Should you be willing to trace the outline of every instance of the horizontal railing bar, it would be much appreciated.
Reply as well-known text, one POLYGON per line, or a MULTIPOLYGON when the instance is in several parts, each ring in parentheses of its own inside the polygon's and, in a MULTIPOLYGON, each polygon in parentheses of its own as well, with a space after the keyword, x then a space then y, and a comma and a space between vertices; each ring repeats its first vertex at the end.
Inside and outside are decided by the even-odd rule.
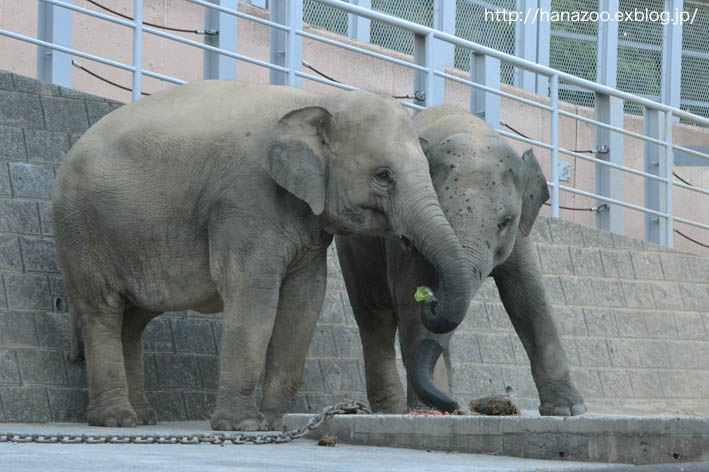
POLYGON ((185 0, 191 3, 203 6, 215 10, 258 23, 266 26, 285 31, 289 31, 290 27, 254 16, 247 14, 211 3, 201 0, 185 0))
POLYGON ((564 190, 568 192, 577 194, 609 203, 618 205, 660 217, 668 218, 669 214, 660 212, 629 203, 617 200, 603 196, 569 187, 561 185, 559 185, 559 190, 564 190))
POLYGON ((575 119, 591 124, 616 132, 662 146, 667 145, 664 141, 620 128, 589 118, 588 118, 569 112, 560 109, 559 114, 570 118, 575 119))
POLYGON ((528 138, 520 136, 516 134, 499 129, 494 130, 499 134, 506 137, 530 144, 534 146, 538 146, 549 150, 553 150, 553 146, 545 143, 528 138))
POLYGON ((355 46, 345 44, 339 41, 333 40, 303 31, 299 30, 295 33, 303 37, 319 41, 331 45, 355 52, 370 56, 375 58, 407 67, 416 70, 424 72, 427 70, 425 67, 409 62, 398 59, 355 46))
POLYGON ((355 90, 359 90, 359 88, 355 87, 342 83, 337 82, 321 77, 302 72, 303 71, 295 71, 295 75, 299 77, 305 78, 310 80, 339 88, 351 91, 355 90))
POLYGON ((454 35, 423 26, 416 23, 391 16, 338 0, 314 0, 319 3, 370 19, 378 21, 407 30, 416 34, 425 35, 433 33, 434 38, 486 55, 493 57, 517 67, 550 77, 557 74, 560 80, 581 86, 601 94, 612 96, 648 107, 648 108, 671 113, 686 120, 703 124, 709 125, 709 119, 660 103, 645 99, 636 95, 603 85, 514 56, 458 37, 454 35))
MULTIPOLYGON (((631 168, 610 162, 598 159, 594 157, 568 150, 560 147, 559 152, 581 159, 601 165, 609 167, 654 180, 664 183, 666 183, 668 179, 631 168)), ((520 136, 516 134, 510 133, 503 130, 496 130, 498 134, 530 144, 551 150, 552 146, 548 144, 520 136)))
POLYGON ((674 216, 673 219, 676 222, 678 222, 697 227, 707 230, 709 230, 709 225, 707 225, 689 220, 680 217, 674 216))
POLYGON ((361 16, 368 19, 399 27, 400 28, 418 34, 425 35, 434 30, 419 24, 388 15, 377 11, 351 4, 346 3, 338 0, 314 0, 320 3, 361 16))
MULTIPOLYGON (((232 15, 241 18, 256 22, 266 26, 286 31, 290 30, 287 26, 237 11, 201 0, 186 0, 186 1, 232 15)), ((125 26, 130 27, 134 27, 134 23, 128 20, 115 17, 71 4, 58 0, 42 0, 44 2, 79 12, 91 16, 125 26)))
POLYGON ((682 56, 694 58, 696 59, 709 60, 709 53, 705 53, 697 51, 687 50, 683 50, 682 52, 682 56))
POLYGON ((584 160, 608 167, 623 171, 646 178, 667 184, 667 179, 659 176, 635 169, 603 160, 584 154, 561 148, 559 148, 559 152, 584 160))
MULTIPOLYGON (((598 93, 615 97, 661 111, 670 112, 677 116, 693 122, 709 125, 709 119, 663 104, 646 99, 630 93, 624 92, 584 79, 531 62, 457 37, 453 35, 432 29, 435 38, 494 57, 518 67, 547 76, 558 74, 560 80, 587 88, 598 93)), ((319 1, 336 1, 334 0, 315 0, 319 1)))
POLYGON ((217 53, 260 66, 286 73, 288 72, 288 68, 276 65, 257 59, 246 56, 230 51, 207 45, 179 36, 150 27, 144 26, 143 31, 178 42, 196 47, 205 50, 217 53))
POLYGON ((709 154, 704 153, 690 148, 684 147, 680 145, 674 145, 671 147, 675 150, 678 150, 696 156, 706 159, 709 159, 709 154))
POLYGON ((161 80, 173 83, 179 85, 184 85, 190 82, 186 81, 168 76, 158 73, 150 71, 144 69, 141 71, 142 75, 161 80))
POLYGON ((401 105, 406 107, 421 111, 421 110, 425 110, 425 107, 412 103, 401 100, 400 101, 401 105))
POLYGON ((675 181, 672 181, 673 185, 677 187, 683 188, 688 190, 700 193, 707 195, 709 195, 709 190, 694 186, 675 181))
POLYGON ((441 77, 488 92, 523 103, 548 111, 552 111, 552 107, 547 105, 517 96, 513 94, 496 89, 461 78, 444 72, 434 71, 434 75, 441 77))
POLYGON ((0 35, 6 36, 40 46, 52 49, 68 54, 80 57, 104 64, 109 65, 128 71, 132 72, 135 70, 133 66, 114 61, 66 47, 47 42, 9 31, 0 29, 0 35))
MULTIPOLYGON (((108 65, 131 72, 134 72, 134 66, 107 59, 77 50, 58 45, 22 35, 4 30, 0 30, 0 35, 6 36, 40 46, 52 49, 71 55, 108 65)), ((186 84, 187 82, 173 77, 143 69, 141 74, 157 79, 162 80, 181 85, 186 84)))
MULTIPOLYGON (((345 84, 337 82, 332 81, 328 79, 306 73, 300 71, 296 71, 295 75, 304 78, 328 85, 351 91, 360 90, 359 88, 355 87, 345 84)), ((422 110, 426 108, 411 103, 400 100, 400 103, 405 106, 418 110, 422 110)))
POLYGON ((639 42, 619 39, 618 42, 619 47, 640 49, 641 50, 653 52, 661 53, 663 47, 659 45, 646 44, 639 42))
POLYGON ((134 28, 134 23, 128 20, 114 17, 109 15, 61 1, 57 0, 41 0, 47 3, 91 16, 128 27, 134 28))
POLYGON ((597 43, 599 38, 597 36, 579 33, 572 33, 561 30, 550 29, 550 36, 563 38, 568 39, 584 41, 588 42, 597 43))

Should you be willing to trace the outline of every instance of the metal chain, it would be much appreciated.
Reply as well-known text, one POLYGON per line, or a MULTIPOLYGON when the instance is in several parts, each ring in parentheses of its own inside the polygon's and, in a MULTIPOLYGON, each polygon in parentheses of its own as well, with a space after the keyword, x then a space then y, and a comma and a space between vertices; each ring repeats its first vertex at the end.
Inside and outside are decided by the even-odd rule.
POLYGON ((306 425, 292 430, 278 433, 269 432, 253 434, 243 433, 183 434, 167 435, 160 434, 146 435, 127 435, 107 434, 103 435, 89 434, 76 434, 4 433, 0 433, 0 443, 8 442, 17 443, 68 444, 184 444, 192 445, 205 443, 222 446, 229 443, 258 445, 263 444, 280 444, 289 442, 302 437, 318 427, 332 416, 342 414, 366 414, 370 413, 369 409, 362 403, 358 401, 346 401, 341 403, 324 408, 320 414, 311 418, 306 425))

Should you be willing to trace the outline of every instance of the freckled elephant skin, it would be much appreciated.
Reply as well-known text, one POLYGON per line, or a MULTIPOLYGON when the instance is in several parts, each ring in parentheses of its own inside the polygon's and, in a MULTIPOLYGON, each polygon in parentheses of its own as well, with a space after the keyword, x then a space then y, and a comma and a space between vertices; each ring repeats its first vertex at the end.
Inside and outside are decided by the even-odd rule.
MULTIPOLYGON (((408 114, 397 103, 366 92, 351 92, 324 97, 285 87, 241 84, 229 81, 205 81, 174 88, 120 108, 95 124, 72 148, 59 169, 52 199, 57 249, 71 303, 74 360, 85 352, 89 383, 88 423, 99 426, 131 426, 156 423, 156 411, 148 404, 144 391, 142 336, 148 321, 166 311, 224 312, 217 405, 210 424, 217 430, 280 428, 285 405, 299 389, 306 356, 324 296, 326 281, 326 249, 335 234, 404 236, 440 270, 451 270, 449 288, 454 300, 463 300, 469 282, 456 271, 454 262, 462 257, 462 249, 449 224, 426 225, 422 222, 446 222, 428 174, 428 166, 408 114), (264 365, 266 370, 261 405, 255 405, 254 389, 264 365), (435 251, 432 241, 440 241, 446 251, 435 251)), ((461 309, 454 303, 447 303, 451 310, 461 309)))
MULTIPOLYGON (((484 278, 493 276, 508 315, 527 352, 541 402, 539 408, 542 415, 577 415, 586 411, 583 398, 572 384, 566 356, 561 345, 537 264, 534 247, 527 237, 542 205, 549 197, 545 178, 531 150, 520 157, 484 122, 463 110, 449 106, 438 106, 419 112, 413 120, 428 159, 433 183, 445 214, 464 249, 464 256, 458 263, 475 275, 471 298, 484 278)), ((417 286, 427 285, 438 291, 438 277, 424 258, 401 242, 390 238, 336 236, 336 244, 349 297, 360 331, 364 354, 368 397, 374 412, 400 413, 427 405, 448 411, 455 407, 455 400, 438 389, 450 390, 450 356, 447 350, 450 334, 440 335, 427 331, 425 323, 433 321, 422 315, 413 295, 417 286), (394 340, 397 327, 407 375, 408 386, 406 396, 402 390, 395 364, 394 340)), ((456 326, 463 320, 464 312, 454 314, 452 323, 456 326)))

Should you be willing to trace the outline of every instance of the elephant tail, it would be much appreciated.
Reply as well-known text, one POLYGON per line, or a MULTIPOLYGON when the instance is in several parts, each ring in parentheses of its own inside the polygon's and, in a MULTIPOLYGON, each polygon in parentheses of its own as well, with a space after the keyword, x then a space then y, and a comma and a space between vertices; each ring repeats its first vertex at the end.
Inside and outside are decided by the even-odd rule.
POLYGON ((75 309, 70 308, 70 317, 71 339, 71 348, 69 360, 73 363, 81 363, 85 358, 84 352, 85 353, 81 327, 78 314, 77 314, 75 309))

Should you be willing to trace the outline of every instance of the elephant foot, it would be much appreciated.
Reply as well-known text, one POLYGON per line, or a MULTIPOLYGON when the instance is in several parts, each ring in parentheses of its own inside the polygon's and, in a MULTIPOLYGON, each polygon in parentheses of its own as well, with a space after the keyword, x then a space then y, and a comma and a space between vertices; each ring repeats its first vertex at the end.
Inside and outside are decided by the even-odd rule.
POLYGON ((418 405, 425 407, 416 397, 412 403, 412 397, 407 400, 404 396, 398 383, 395 388, 387 389, 373 389, 368 391, 367 398, 372 412, 386 414, 405 414, 418 408, 418 405))
POLYGON ((267 423, 263 416, 257 412, 251 415, 241 414, 234 414, 234 412, 229 410, 216 410, 211 417, 210 423, 213 430, 222 431, 244 431, 248 432, 255 431, 267 431, 267 423))
POLYGON ((540 415, 545 416, 575 416, 583 414, 587 411, 583 398, 569 380, 561 382, 552 382, 548 384, 542 389, 540 389, 539 395, 541 400, 539 408, 540 415))
POLYGON ((270 431, 283 431, 285 426, 284 415, 283 413, 279 413, 271 414, 265 412, 264 415, 266 419, 267 426, 270 431))
POLYGON ((135 411, 137 415, 137 421, 139 425, 153 425, 157 424, 157 411, 149 405, 144 406, 134 406, 135 411))
POLYGON ((92 426, 115 427, 136 427, 138 423, 138 418, 136 413, 130 405, 119 404, 114 406, 104 407, 89 408, 87 415, 88 424, 92 426))

